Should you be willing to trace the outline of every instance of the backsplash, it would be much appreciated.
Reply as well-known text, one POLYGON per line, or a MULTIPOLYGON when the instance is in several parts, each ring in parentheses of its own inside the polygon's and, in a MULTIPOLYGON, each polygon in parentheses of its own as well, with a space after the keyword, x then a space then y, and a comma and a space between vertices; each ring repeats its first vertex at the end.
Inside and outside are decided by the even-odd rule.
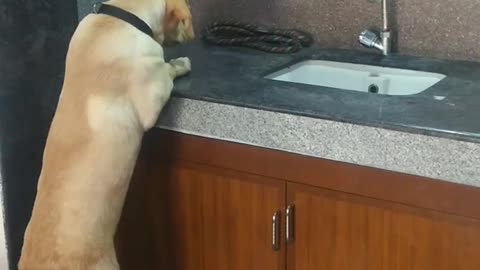
MULTIPOLYGON (((371 3, 367 0, 234 0, 191 0, 192 8, 197 29, 201 29, 211 20, 215 18, 234 18, 243 21, 290 28, 297 28, 308 31, 314 34, 318 46, 328 48, 360 48, 357 42, 357 36, 363 30, 372 26, 382 27, 381 3, 371 3)), ((392 22, 394 29, 398 34, 398 41, 393 45, 401 54, 480 61, 480 0, 391 0, 391 10, 394 16, 392 22)))
MULTIPOLYGON (((312 33, 315 37, 317 46, 327 48, 362 48, 357 42, 357 35, 363 30, 373 26, 378 27, 382 26, 381 13, 381 5, 378 0, 371 3, 367 0, 219 0, 190 0, 197 34, 209 22, 215 19, 233 18, 243 21, 268 25, 285 28, 298 28, 312 33)), ((395 51, 401 54, 467 60, 480 61, 480 1, 476 0, 391 0, 391 10, 393 14, 392 26, 398 36, 398 40, 394 44, 395 51)), ((94 0, 78 0, 81 18, 94 0)))

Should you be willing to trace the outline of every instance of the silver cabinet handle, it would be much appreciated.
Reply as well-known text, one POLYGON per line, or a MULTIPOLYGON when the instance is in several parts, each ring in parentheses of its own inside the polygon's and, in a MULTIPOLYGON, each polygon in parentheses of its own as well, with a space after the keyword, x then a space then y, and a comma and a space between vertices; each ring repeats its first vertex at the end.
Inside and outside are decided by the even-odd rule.
POLYGON ((272 219, 272 248, 274 251, 278 251, 280 248, 280 211, 278 211, 274 213, 272 219))
POLYGON ((293 242, 294 238, 294 205, 288 205, 286 211, 286 242, 287 244, 293 242))

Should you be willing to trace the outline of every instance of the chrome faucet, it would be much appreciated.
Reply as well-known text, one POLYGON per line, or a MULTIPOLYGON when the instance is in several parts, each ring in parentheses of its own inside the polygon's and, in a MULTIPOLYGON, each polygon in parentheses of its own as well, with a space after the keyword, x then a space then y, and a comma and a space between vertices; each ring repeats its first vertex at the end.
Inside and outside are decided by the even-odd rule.
POLYGON ((391 38, 392 34, 389 25, 389 18, 387 2, 389 0, 382 0, 383 25, 383 30, 378 34, 371 30, 366 30, 362 32, 359 36, 359 42, 363 45, 368 48, 375 48, 381 51, 385 55, 389 55, 391 52, 392 43, 391 38))

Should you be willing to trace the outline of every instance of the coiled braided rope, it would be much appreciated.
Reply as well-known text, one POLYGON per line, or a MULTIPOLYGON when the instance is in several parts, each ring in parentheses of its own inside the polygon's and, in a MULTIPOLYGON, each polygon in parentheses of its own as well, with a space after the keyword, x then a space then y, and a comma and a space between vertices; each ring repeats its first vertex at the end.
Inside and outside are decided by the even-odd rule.
POLYGON ((225 46, 234 46, 247 47, 273 53, 293 53, 298 51, 302 48, 311 46, 313 43, 313 38, 306 32, 295 30, 269 29, 250 24, 233 21, 220 21, 212 23, 205 28, 203 32, 203 40, 210 44, 225 46))

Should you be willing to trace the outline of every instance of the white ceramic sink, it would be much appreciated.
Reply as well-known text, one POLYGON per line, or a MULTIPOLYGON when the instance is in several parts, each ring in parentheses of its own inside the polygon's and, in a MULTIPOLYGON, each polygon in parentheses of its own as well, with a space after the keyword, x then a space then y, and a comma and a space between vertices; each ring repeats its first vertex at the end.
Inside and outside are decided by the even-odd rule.
POLYGON ((375 66, 318 60, 308 60, 296 64, 266 76, 266 78, 274 80, 336 88, 346 90, 350 90, 375 93, 389 95, 410 95, 417 94, 429 88, 447 76, 442 74, 402 69, 375 66))

